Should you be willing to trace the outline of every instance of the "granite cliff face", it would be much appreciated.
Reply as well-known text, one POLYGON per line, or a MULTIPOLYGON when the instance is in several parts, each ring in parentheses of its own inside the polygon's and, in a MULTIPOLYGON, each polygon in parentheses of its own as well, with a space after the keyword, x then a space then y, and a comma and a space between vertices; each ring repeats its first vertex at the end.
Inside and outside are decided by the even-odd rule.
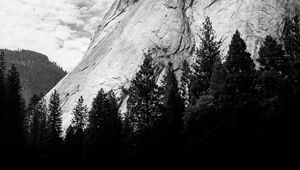
MULTIPOLYGON (((138 70, 143 61, 145 53, 150 54, 154 57, 159 74, 162 70, 167 62, 172 61, 177 69, 179 68, 183 60, 191 56, 195 47, 198 43, 197 34, 205 16, 209 16, 219 38, 223 38, 224 42, 222 47, 225 54, 232 35, 237 28, 240 31, 247 43, 249 52, 251 52, 254 59, 256 58, 258 49, 261 44, 264 37, 269 34, 275 37, 280 37, 280 31, 283 25, 283 18, 294 13, 299 13, 300 5, 300 0, 116 0, 100 24, 81 62, 62 80, 54 87, 60 94, 64 113, 63 118, 63 127, 65 128, 69 125, 71 118, 71 111, 79 97, 83 96, 87 105, 90 106, 99 89, 102 88, 107 91, 113 89, 117 95, 121 96, 121 87, 129 87, 130 81, 138 70)), ((52 89, 46 97, 48 99, 52 89)))

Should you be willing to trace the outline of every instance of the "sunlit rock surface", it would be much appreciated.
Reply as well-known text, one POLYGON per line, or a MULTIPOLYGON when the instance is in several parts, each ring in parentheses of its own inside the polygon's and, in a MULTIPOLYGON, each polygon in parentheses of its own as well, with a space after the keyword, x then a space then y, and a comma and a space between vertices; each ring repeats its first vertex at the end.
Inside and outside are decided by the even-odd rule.
MULTIPOLYGON (((256 59, 258 49, 266 35, 271 35, 279 38, 283 23, 283 18, 294 13, 299 13, 300 0, 116 0, 100 24, 81 62, 62 80, 51 90, 46 97, 47 100, 55 88, 59 93, 62 101, 63 117, 63 124, 64 130, 70 123, 72 110, 79 97, 83 96, 86 104, 90 107, 93 99, 96 95, 99 89, 102 88, 106 91, 114 90, 117 95, 122 98, 122 88, 128 88, 130 81, 138 70, 144 59, 144 54, 149 54, 154 57, 159 75, 167 62, 172 61, 176 68, 180 67, 182 61, 191 55, 194 49, 198 44, 197 34, 205 16, 210 17, 219 39, 222 38, 224 42, 222 48, 225 55, 232 35, 238 29, 248 44, 248 51, 252 53, 252 57, 256 59)), ((122 109, 126 108, 123 101, 122 109)))

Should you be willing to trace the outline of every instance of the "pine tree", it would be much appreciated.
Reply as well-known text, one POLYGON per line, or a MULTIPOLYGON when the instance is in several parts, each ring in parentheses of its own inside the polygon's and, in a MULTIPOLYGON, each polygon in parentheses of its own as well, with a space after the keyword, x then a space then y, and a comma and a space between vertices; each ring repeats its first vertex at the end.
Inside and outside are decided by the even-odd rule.
POLYGON ((36 107, 41 99, 41 96, 35 95, 33 95, 30 100, 26 110, 26 113, 24 121, 25 134, 26 138, 26 143, 28 144, 30 137, 31 132, 29 131, 31 131, 31 127, 34 119, 33 116, 34 118, 34 113, 36 109, 36 107))
POLYGON ((208 16, 206 18, 203 24, 203 28, 201 30, 201 35, 199 36, 200 40, 200 46, 196 51, 196 60, 194 66, 193 64, 193 68, 195 72, 192 81, 192 86, 191 88, 192 96, 197 99, 201 94, 206 93, 209 87, 209 82, 213 71, 213 67, 216 60, 220 58, 220 51, 221 41, 217 41, 216 38, 215 32, 212 27, 212 24, 208 16))
POLYGON ((87 116, 88 111, 87 106, 83 104, 84 101, 82 95, 78 100, 78 101, 74 109, 72 115, 73 113, 73 117, 70 127, 71 125, 74 129, 76 134, 76 131, 81 131, 83 132, 86 126, 87 122, 87 116))
POLYGON ((68 153, 67 157, 71 160, 75 160, 79 162, 80 162, 82 157, 83 151, 83 147, 85 136, 84 132, 86 127, 87 121, 88 111, 87 106, 83 104, 84 101, 82 95, 78 100, 78 101, 73 111, 73 118, 71 124, 67 130, 66 132, 65 143, 65 148, 67 153, 68 153))
MULTIPOLYGON (((283 100, 287 101, 289 100, 290 90, 293 87, 289 87, 290 81, 290 77, 287 75, 291 75, 291 63, 288 55, 286 55, 281 44, 277 44, 276 40, 271 37, 272 36, 267 36, 265 40, 264 45, 260 48, 259 55, 259 61, 263 68, 257 79, 259 93, 261 100, 269 104, 267 104, 270 110, 279 111, 278 104, 283 105, 283 100)), ((261 104, 264 105, 266 104, 261 104)))
POLYGON ((77 104, 73 111, 74 117, 72 121, 72 126, 74 126, 77 131, 77 129, 81 129, 83 130, 85 128, 87 119, 87 115, 88 109, 87 111, 87 106, 83 104, 84 101, 82 95, 78 100, 77 104))
POLYGON ((178 82, 176 78, 176 76, 173 70, 173 66, 170 62, 167 68, 167 70, 166 75, 163 82, 164 90, 164 112, 162 117, 163 123, 166 127, 166 129, 168 132, 167 136, 169 136, 169 139, 177 137, 181 128, 183 127, 182 118, 184 110, 184 102, 182 98, 181 97, 180 92, 178 86, 178 82))
POLYGON ((47 112, 47 108, 46 104, 45 99, 40 99, 36 104, 35 100, 41 97, 36 98, 37 96, 32 98, 30 107, 31 113, 32 114, 29 129, 29 138, 28 142, 30 147, 32 150, 35 157, 39 156, 40 153, 43 149, 43 143, 46 136, 46 126, 47 112))
POLYGON ((127 104, 128 114, 131 125, 136 132, 145 130, 146 129, 151 129, 154 125, 161 117, 162 104, 161 101, 163 94, 163 89, 156 84, 156 80, 154 68, 152 66, 152 59, 150 56, 146 56, 144 62, 139 71, 131 82, 131 86, 129 89, 129 98, 127 104))
POLYGON ((273 69, 276 71, 280 71, 284 73, 290 72, 289 71, 290 62, 287 56, 285 56, 285 53, 283 49, 282 45, 277 43, 276 39, 274 39, 270 36, 267 36, 265 39, 263 46, 260 49, 259 54, 259 58, 258 60, 262 67, 264 67, 264 69, 269 70, 273 69))
POLYGON ((49 114, 47 123, 47 127, 48 133, 46 141, 47 148, 49 152, 50 157, 54 156, 55 152, 56 151, 60 149, 62 142, 62 117, 61 119, 62 113, 60 103, 61 103, 60 99, 59 94, 55 89, 54 92, 51 94, 48 107, 49 114))
POLYGON ((113 93, 113 92, 104 93, 103 89, 101 89, 96 97, 93 101, 91 109, 89 113, 89 122, 87 130, 86 148, 86 155, 85 160, 88 166, 92 166, 95 165, 96 161, 101 161, 101 164, 105 165, 109 165, 113 166, 113 162, 118 161, 118 152, 119 154, 122 126, 122 125, 118 110, 117 100, 113 93))
POLYGON ((8 140, 10 148, 12 151, 12 153, 17 152, 22 152, 22 151, 24 147, 24 125, 25 107, 25 103, 21 93, 22 89, 19 77, 19 73, 14 65, 12 65, 8 72, 7 79, 6 78, 7 94, 7 114, 8 112, 7 120, 8 140))
POLYGON ((250 58, 251 54, 247 52, 247 47, 245 41, 241 38, 240 34, 241 33, 237 30, 233 36, 229 47, 228 55, 226 61, 226 67, 229 72, 229 73, 246 72, 250 72, 254 70, 254 63, 252 59, 250 58))
POLYGON ((247 47, 245 42, 240 36, 239 30, 238 32, 237 30, 235 34, 234 34, 230 44, 227 58, 225 64, 226 69, 228 73, 227 81, 228 89, 227 87, 227 92, 232 94, 233 95, 240 93, 251 92, 252 89, 253 91, 253 80, 255 72, 255 66, 253 61, 250 56, 252 55, 246 51, 247 47))
POLYGON ((183 127, 183 113, 185 109, 184 101, 181 97, 175 73, 173 69, 173 64, 169 63, 163 82, 164 94, 163 102, 164 104, 164 108, 161 119, 156 127, 155 132, 158 137, 157 142, 159 147, 157 155, 161 156, 162 163, 167 164, 174 163, 169 161, 174 161, 176 153, 176 149, 178 149, 180 143, 180 139, 179 134, 183 127))
POLYGON ((227 75, 225 67, 220 60, 217 60, 214 65, 213 70, 212 76, 210 82, 210 93, 215 96, 216 96, 223 92, 226 86, 226 79, 227 75))

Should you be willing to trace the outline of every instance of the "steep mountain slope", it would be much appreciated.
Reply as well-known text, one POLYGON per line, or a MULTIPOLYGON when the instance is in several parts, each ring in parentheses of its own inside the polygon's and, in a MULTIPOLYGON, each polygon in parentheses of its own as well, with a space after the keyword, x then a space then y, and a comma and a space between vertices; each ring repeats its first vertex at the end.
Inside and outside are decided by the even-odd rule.
POLYGON ((50 90, 66 75, 65 71, 54 63, 53 63, 48 60, 48 57, 42 54, 31 51, 25 50, 18 51, 6 50, 0 50, 0 51, 4 51, 6 60, 8 64, 8 67, 13 64, 16 66, 19 72, 20 76, 21 83, 23 88, 23 95, 27 104, 33 94, 41 94, 39 93, 46 94, 50 90))
MULTIPOLYGON (((103 88, 107 91, 112 89, 119 95, 121 95, 121 88, 129 86, 130 81, 139 68, 139 66, 143 61, 145 53, 151 54, 154 57, 159 74, 162 70, 167 62, 172 61, 177 69, 180 66, 183 60, 191 56, 195 47, 198 43, 197 34, 205 16, 209 16, 212 22, 218 36, 224 40, 223 47, 225 54, 231 37, 235 30, 239 29, 246 41, 253 58, 256 58, 258 49, 264 37, 269 34, 276 37, 280 37, 280 31, 283 25, 283 18, 293 13, 297 13, 300 6, 299 0, 154 0, 116 0, 100 24, 82 60, 72 72, 68 75, 54 87, 61 95, 64 114, 63 125, 66 128, 71 120, 70 113, 77 99, 82 95, 86 103, 89 107, 99 88, 103 88)), ((180 75, 180 69, 177 74, 180 75)))

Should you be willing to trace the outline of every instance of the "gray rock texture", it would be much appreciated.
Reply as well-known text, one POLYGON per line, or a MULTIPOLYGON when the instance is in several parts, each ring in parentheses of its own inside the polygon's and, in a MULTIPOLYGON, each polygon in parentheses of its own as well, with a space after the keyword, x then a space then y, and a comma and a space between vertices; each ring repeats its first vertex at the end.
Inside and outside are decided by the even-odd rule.
MULTIPOLYGON (((130 81, 138 70, 144 59, 144 54, 150 54, 154 57, 157 69, 158 75, 162 72, 165 66, 169 61, 173 62, 178 71, 178 75, 180 75, 180 67, 183 60, 191 56, 195 48, 199 43, 197 36, 205 16, 209 16, 212 22, 218 37, 224 40, 222 48, 225 55, 233 33, 238 29, 240 31, 248 46, 248 51, 251 52, 253 59, 257 58, 257 52, 265 36, 271 35, 280 39, 280 33, 283 26, 283 18, 292 14, 299 13, 300 5, 300 0, 116 0, 101 22, 81 62, 63 80, 62 79, 46 97, 47 100, 55 88, 60 94, 62 101, 62 107, 64 112, 63 119, 63 124, 64 130, 70 123, 72 109, 80 96, 83 96, 87 105, 90 106, 99 89, 102 88, 106 91, 114 90, 117 95, 122 97, 121 88, 130 86, 130 81)), ((123 101, 123 110, 125 105, 123 101)))

